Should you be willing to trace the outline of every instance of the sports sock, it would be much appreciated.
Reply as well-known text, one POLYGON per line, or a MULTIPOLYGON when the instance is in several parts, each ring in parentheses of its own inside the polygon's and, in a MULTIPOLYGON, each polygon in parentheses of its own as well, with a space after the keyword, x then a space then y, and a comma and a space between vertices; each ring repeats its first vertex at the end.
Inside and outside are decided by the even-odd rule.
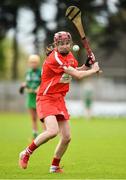
POLYGON ((36 146, 36 144, 34 142, 34 140, 26 149, 26 151, 30 156, 33 152, 38 146, 36 146))
POLYGON ((59 166, 60 161, 61 160, 57 158, 53 158, 52 165, 55 166, 59 166))

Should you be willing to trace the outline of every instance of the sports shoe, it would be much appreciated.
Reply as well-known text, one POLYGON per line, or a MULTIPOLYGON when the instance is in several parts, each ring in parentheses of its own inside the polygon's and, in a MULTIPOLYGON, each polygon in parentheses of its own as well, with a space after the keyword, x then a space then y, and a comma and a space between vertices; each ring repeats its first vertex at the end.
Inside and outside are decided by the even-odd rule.
POLYGON ((28 165, 28 161, 30 156, 26 151, 27 150, 25 150, 21 152, 19 156, 19 165, 22 169, 26 169, 28 165))
POLYGON ((63 169, 58 166, 51 165, 50 169, 50 173, 63 173, 63 169))

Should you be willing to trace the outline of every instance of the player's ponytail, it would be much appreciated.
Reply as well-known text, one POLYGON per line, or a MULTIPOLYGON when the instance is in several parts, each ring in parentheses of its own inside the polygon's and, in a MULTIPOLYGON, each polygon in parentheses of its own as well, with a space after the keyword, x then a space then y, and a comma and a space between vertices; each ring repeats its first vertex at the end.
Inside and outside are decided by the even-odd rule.
POLYGON ((53 50, 54 49, 54 45, 53 44, 49 44, 46 48, 46 55, 49 56, 53 50))

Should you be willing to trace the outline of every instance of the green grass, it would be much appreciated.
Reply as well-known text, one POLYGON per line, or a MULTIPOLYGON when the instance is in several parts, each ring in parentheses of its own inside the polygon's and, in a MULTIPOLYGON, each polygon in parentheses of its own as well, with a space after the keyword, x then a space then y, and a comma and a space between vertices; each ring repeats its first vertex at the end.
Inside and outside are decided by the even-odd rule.
POLYGON ((68 150, 65 155, 62 161, 62 165, 64 165, 64 174, 50 174, 48 172, 50 164, 57 141, 58 143, 58 138, 54 139, 40 147, 32 156, 30 160, 29 166, 27 170, 23 170, 18 167, 18 155, 20 151, 24 149, 28 143, 28 139, 31 135, 31 126, 30 121, 28 115, 24 114, 1 113, 0 116, 0 178, 3 179, 68 179, 102 179, 100 178, 109 179, 126 179, 126 118, 95 118, 89 122, 81 118, 72 118, 71 121, 72 140, 68 150))

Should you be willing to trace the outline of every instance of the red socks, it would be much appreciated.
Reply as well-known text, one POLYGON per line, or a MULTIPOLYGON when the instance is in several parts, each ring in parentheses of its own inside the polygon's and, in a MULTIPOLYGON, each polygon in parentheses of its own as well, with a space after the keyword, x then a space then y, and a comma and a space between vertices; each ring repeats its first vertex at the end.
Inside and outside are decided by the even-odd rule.
POLYGON ((61 159, 53 158, 52 165, 55 166, 59 166, 60 160, 61 159))
POLYGON ((39 146, 35 146, 37 145, 34 143, 34 140, 26 149, 26 151, 29 155, 33 153, 33 151, 39 146))
MULTIPOLYGON (((32 154, 34 150, 38 148, 38 147, 34 142, 34 141, 26 148, 26 152, 30 155, 32 154)), ((59 166, 60 160, 62 159, 54 158, 53 157, 52 166, 59 166)))

